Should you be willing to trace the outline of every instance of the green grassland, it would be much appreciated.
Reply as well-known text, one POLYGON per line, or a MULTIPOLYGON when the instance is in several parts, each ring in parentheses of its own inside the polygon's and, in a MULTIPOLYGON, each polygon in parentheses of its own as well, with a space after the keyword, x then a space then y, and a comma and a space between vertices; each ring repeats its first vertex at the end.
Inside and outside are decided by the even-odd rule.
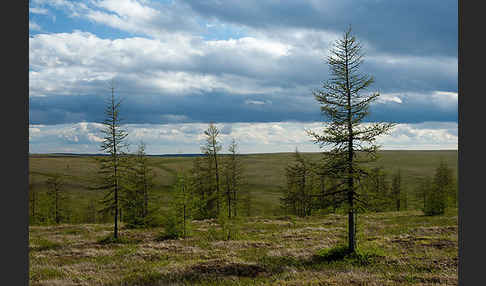
POLYGON ((363 214, 358 216, 358 258, 331 259, 328 250, 343 244, 346 239, 346 215, 332 214, 290 219, 282 216, 250 217, 242 218, 237 237, 230 241, 222 240, 217 222, 212 220, 196 221, 192 223, 192 236, 185 239, 157 240, 163 228, 139 229, 126 229, 122 227, 120 232, 123 242, 104 244, 101 240, 112 233, 112 224, 63 224, 55 226, 29 226, 29 275, 30 285, 347 285, 457 285, 458 247, 458 231, 457 210, 449 209, 443 216, 426 217, 419 211, 410 211, 363 214))
MULTIPOLYGON (((457 209, 448 208, 443 216, 426 217, 410 203, 407 211, 357 214, 358 257, 335 258, 347 238, 347 217, 343 214, 317 214, 304 218, 283 216, 279 207, 281 188, 285 186, 285 167, 295 159, 292 153, 242 155, 245 183, 244 191, 251 191, 253 195, 253 217, 241 217, 236 238, 228 241, 223 239, 220 226, 216 220, 192 221, 191 236, 184 239, 160 240, 164 228, 128 229, 121 223, 119 243, 106 243, 103 239, 112 234, 113 223, 86 224, 72 219, 70 224, 29 226, 29 285, 302 285, 458 285, 458 226, 457 209)), ((96 181, 98 165, 94 157, 72 156, 31 155, 29 159, 30 182, 35 190, 46 190, 46 179, 58 172, 67 176, 64 191, 68 192, 70 208, 81 213, 91 199, 102 198, 103 192, 89 189, 96 181)), ((400 169, 402 173, 402 187, 412 195, 423 176, 431 176, 442 159, 457 173, 457 151, 381 151, 379 160, 370 166, 382 166, 391 174, 400 169)), ((154 200, 163 207, 170 201, 170 192, 178 171, 186 171, 191 168, 193 157, 149 157, 149 161, 156 174, 154 191, 157 195, 154 200)), ((321 155, 317 153, 303 153, 310 158, 317 161, 321 155)))
MULTIPOLYGON (((30 155, 29 160, 29 169, 30 179, 34 189, 42 191, 47 189, 45 182, 49 176, 59 173, 66 176, 66 183, 64 190, 69 193, 71 207, 75 214, 87 206, 89 198, 101 199, 103 191, 90 190, 96 183, 98 165, 95 157, 77 156, 30 155)), ((244 181, 243 192, 251 192, 253 196, 252 211, 255 215, 280 215, 279 201, 281 190, 286 185, 285 172, 286 166, 294 160, 294 153, 274 153, 272 154, 255 154, 241 155, 244 168, 244 181)), ((443 160, 457 173, 457 150, 445 150, 443 151, 380 151, 379 159, 369 166, 382 166, 390 175, 400 169, 402 173, 402 186, 409 195, 409 209, 415 209, 419 204, 413 195, 422 177, 432 176, 441 159, 443 160)), ((188 171, 192 166, 193 157, 149 157, 149 164, 153 169, 155 173, 154 187, 153 192, 155 196, 154 202, 164 208, 170 200, 169 193, 174 182, 178 171, 188 171)), ((322 155, 318 153, 303 153, 303 155, 313 160, 319 160, 322 155)))

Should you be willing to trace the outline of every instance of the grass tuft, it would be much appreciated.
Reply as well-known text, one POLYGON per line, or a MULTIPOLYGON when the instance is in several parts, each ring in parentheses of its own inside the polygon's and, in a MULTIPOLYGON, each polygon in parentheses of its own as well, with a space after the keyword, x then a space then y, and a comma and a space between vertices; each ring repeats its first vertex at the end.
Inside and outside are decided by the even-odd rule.
POLYGON ((103 237, 97 241, 97 243, 102 244, 127 244, 135 242, 125 237, 119 237, 115 239, 114 236, 110 235, 103 237))
POLYGON ((31 247, 32 250, 37 251, 52 250, 57 249, 62 247, 63 246, 59 243, 48 240, 44 238, 37 238, 32 240, 32 244, 36 246, 31 247))
POLYGON ((363 248, 358 248, 355 252, 351 252, 347 245, 339 245, 332 248, 322 249, 314 256, 314 260, 321 262, 325 262, 329 263, 334 262, 341 261, 352 264, 362 266, 369 265, 375 262, 378 257, 384 257, 384 253, 381 249, 373 247, 363 248))
POLYGON ((173 240, 178 239, 180 236, 176 233, 168 233, 164 231, 164 232, 159 233, 155 239, 153 240, 161 242, 159 241, 173 240))

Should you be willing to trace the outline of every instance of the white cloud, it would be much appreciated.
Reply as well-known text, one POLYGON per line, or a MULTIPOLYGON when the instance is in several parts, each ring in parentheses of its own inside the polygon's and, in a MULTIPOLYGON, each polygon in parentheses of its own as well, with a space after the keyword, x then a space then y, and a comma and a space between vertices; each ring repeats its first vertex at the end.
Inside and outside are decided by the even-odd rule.
POLYGON ((449 108, 453 106, 457 107, 458 99, 458 93, 456 92, 442 91, 433 91, 431 95, 431 99, 438 107, 443 108, 449 108))
POLYGON ((457 92, 436 91, 431 92, 405 92, 398 94, 390 94, 387 96, 399 96, 400 100, 401 101, 407 104, 414 104, 420 106, 432 105, 436 108, 444 110, 451 109, 457 109, 458 99, 457 92))
POLYGON ((290 51, 292 47, 290 45, 281 43, 280 42, 266 39, 259 39, 252 37, 245 37, 238 39, 221 40, 211 41, 207 41, 206 43, 211 49, 215 49, 221 51, 228 50, 232 52, 237 52, 244 55, 248 53, 261 53, 275 58, 289 55, 290 51))
POLYGON ((100 1, 96 1, 95 4, 100 7, 104 8, 109 11, 112 11, 116 13, 120 16, 124 18, 129 18, 150 19, 157 16, 159 14, 156 10, 144 5, 140 2, 135 0, 104 0, 100 1))
POLYGON ((383 136, 377 140, 379 144, 381 144, 389 149, 458 149, 458 138, 457 133, 458 125, 454 122, 425 122, 427 123, 411 124, 397 124, 389 136, 383 136))
POLYGON ((75 2, 63 0, 33 0, 33 4, 37 6, 49 6, 63 10, 71 17, 75 17, 82 18, 118 29, 124 31, 159 38, 175 30, 182 32, 190 30, 197 30, 199 27, 195 19, 196 15, 190 14, 191 10, 185 8, 184 4, 179 2, 174 2, 167 4, 159 3, 155 1, 133 0, 91 0, 83 2, 75 2))
MULTIPOLYGON (((268 123, 219 123, 215 125, 223 131, 220 137, 225 151, 232 138, 235 138, 239 145, 241 153, 284 152, 293 152, 296 148, 304 152, 319 152, 320 150, 317 145, 312 143, 310 138, 304 130, 308 129, 322 133, 323 125, 319 122, 304 123, 300 122, 270 122, 268 123)), ((174 153, 200 153, 200 146, 205 143, 203 132, 209 125, 204 123, 188 123, 182 124, 174 123, 161 125, 151 124, 129 124, 122 126, 129 134, 127 139, 133 146, 142 140, 147 144, 149 154, 174 153)), ((81 122, 76 124, 67 124, 51 126, 31 125, 29 129, 29 141, 30 152, 61 152, 67 148, 71 148, 71 152, 86 153, 99 152, 99 146, 102 139, 100 131, 103 125, 96 123, 81 122)), ((382 145, 383 149, 406 149, 410 150, 431 149, 458 149, 457 122, 427 122, 418 124, 398 124, 389 135, 378 138, 377 143, 382 145)))
POLYGON ((29 8, 29 13, 36 14, 47 15, 49 12, 46 8, 32 7, 29 8))
POLYGON ((252 105, 264 105, 265 103, 265 101, 255 100, 245 100, 245 104, 252 105))
POLYGON ((390 102, 398 103, 400 104, 402 103, 402 99, 400 98, 401 94, 399 93, 383 93, 377 98, 377 102, 385 103, 390 102))
POLYGON ((248 69, 264 73, 266 64, 272 69, 270 56, 284 56, 286 48, 278 43, 263 39, 247 38, 243 40, 213 41, 204 41, 181 35, 174 35, 164 40, 139 38, 115 39, 117 40, 102 39, 88 32, 75 31, 72 33, 40 34, 29 38, 29 60, 31 69, 29 76, 30 96, 40 96, 46 94, 79 94, 92 92, 95 85, 89 82, 106 81, 114 77, 125 78, 131 85, 150 89, 154 92, 164 91, 173 94, 184 94, 189 92, 222 90, 232 93, 241 94, 283 92, 292 88, 283 89, 275 83, 269 85, 267 79, 236 73, 248 69), (227 72, 216 74, 199 72, 202 67, 201 59, 207 58, 222 61, 230 55, 235 64, 231 66, 235 73, 227 72))

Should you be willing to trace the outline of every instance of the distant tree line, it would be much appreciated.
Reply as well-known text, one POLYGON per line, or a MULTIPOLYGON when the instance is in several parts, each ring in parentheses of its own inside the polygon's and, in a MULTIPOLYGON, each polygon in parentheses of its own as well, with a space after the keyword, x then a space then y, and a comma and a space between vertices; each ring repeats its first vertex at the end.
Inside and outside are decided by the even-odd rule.
MULTIPOLYGON (((373 167, 368 169, 366 178, 362 181, 357 190, 357 197, 362 203, 359 212, 372 212, 403 211, 409 209, 410 202, 413 198, 416 203, 421 203, 417 206, 427 215, 439 215, 444 213, 447 208, 457 208, 457 183, 453 171, 442 159, 436 168, 433 176, 426 176, 419 178, 421 182, 415 190, 407 189, 402 180, 402 173, 400 169, 393 172, 387 171, 382 167, 373 167)), ((331 213, 342 212, 346 210, 345 201, 345 195, 338 188, 345 183, 332 176, 332 172, 327 172, 318 161, 313 161, 296 150, 293 162, 286 167, 286 186, 283 190, 281 200, 281 207, 284 213, 302 217, 309 216, 316 212, 323 213, 331 213)))

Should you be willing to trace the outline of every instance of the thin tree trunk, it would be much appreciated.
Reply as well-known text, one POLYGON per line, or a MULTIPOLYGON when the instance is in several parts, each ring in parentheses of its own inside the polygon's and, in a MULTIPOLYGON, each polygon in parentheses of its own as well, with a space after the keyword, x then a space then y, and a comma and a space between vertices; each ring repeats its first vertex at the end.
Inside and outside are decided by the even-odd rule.
MULTIPOLYGON (((229 185, 227 187, 227 194, 228 210, 228 218, 231 218, 231 194, 229 185)), ((229 182, 227 183, 229 184, 229 182)))
POLYGON ((425 211, 426 205, 426 190, 424 187, 423 194, 423 207, 425 211))
POLYGON ((32 220, 34 224, 36 219, 35 214, 35 210, 36 196, 36 192, 32 190, 31 189, 32 195, 32 220))
POLYGON ((184 201, 184 205, 183 207, 184 211, 183 224, 183 233, 185 239, 186 236, 186 205, 184 201))
MULTIPOLYGON (((117 158, 116 141, 115 126, 113 125, 112 127, 113 149, 114 172, 114 185, 115 207, 114 228, 114 238, 117 239, 118 237, 118 190, 117 169, 117 158)), ((112 116, 113 124, 114 124, 116 118, 115 117, 114 91, 114 89, 112 86, 112 116)))
POLYGON ((233 202, 234 206, 233 211, 233 216, 236 217, 237 202, 236 193, 237 192, 236 187, 236 157, 233 153, 232 158, 233 162, 232 167, 232 176, 231 181, 233 192, 233 202))
POLYGON ((352 128, 351 97, 349 78, 348 61, 348 57, 347 42, 348 40, 346 35, 346 44, 345 48, 346 52, 345 66, 346 82, 347 95, 348 115, 347 122, 348 120, 348 139, 349 137, 348 146, 348 202, 349 206, 348 221, 348 234, 349 238, 348 245, 350 252, 354 252, 356 247, 355 236, 354 208, 354 197, 353 199, 354 192, 353 169, 353 132, 352 128))
POLYGON ((233 197, 234 205, 233 212, 234 212, 233 216, 236 217, 237 213, 237 197, 236 188, 234 187, 233 191, 234 199, 233 197))
POLYGON ((220 211, 220 194, 219 181, 219 177, 218 164, 216 150, 216 145, 215 138, 213 138, 213 145, 215 165, 216 181, 217 200, 217 211, 218 215, 220 211))
POLYGON ((58 203, 58 191, 56 186, 55 189, 55 218, 56 224, 59 224, 60 220, 59 220, 58 203))
POLYGON ((348 219, 348 234, 349 238, 348 245, 350 251, 354 253, 356 245, 355 238, 355 228, 354 209, 354 205, 353 194, 352 190, 353 184, 353 179, 349 177, 348 182, 348 188, 351 188, 348 192, 348 201, 350 209, 349 208, 348 219))
POLYGON ((144 179, 144 204, 143 217, 145 218, 148 214, 148 189, 146 175, 146 170, 144 166, 143 181, 144 179))
POLYGON ((397 211, 400 211, 400 191, 401 190, 397 189, 396 196, 396 205, 397 211))
POLYGON ((115 166, 114 172, 115 176, 115 189, 114 194, 115 204, 115 208, 114 227, 114 238, 117 239, 118 237, 118 211, 119 213, 118 206, 118 192, 116 176, 117 172, 116 165, 115 166))

